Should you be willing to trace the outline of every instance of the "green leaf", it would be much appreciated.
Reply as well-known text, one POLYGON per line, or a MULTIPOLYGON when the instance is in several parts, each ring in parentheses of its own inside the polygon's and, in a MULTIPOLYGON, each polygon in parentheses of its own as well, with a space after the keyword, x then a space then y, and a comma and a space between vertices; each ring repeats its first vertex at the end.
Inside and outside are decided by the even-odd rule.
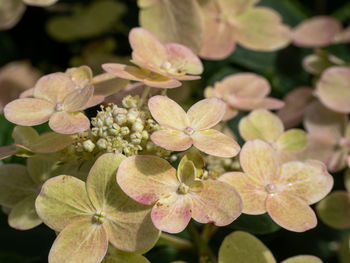
POLYGON ((258 215, 252 215, 242 214, 238 219, 231 224, 230 223, 229 228, 238 230, 247 231, 253 234, 267 234, 275 232, 281 229, 281 227, 276 224, 270 217, 268 214, 258 215))
POLYGON ((246 232, 237 231, 232 233, 225 238, 219 250, 219 263, 230 263, 234 262, 241 263, 276 263, 275 259, 271 252, 262 242, 252 235, 246 232))

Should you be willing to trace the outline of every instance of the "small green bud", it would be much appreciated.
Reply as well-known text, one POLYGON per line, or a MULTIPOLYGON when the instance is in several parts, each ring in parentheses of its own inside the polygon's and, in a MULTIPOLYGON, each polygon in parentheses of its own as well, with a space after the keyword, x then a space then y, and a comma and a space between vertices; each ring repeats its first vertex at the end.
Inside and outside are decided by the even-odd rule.
POLYGON ((129 128, 125 126, 123 127, 121 127, 120 132, 121 135, 124 136, 129 134, 130 132, 129 128))
POLYGON ((122 124, 126 123, 127 119, 126 115, 122 113, 118 113, 115 117, 115 120, 118 125, 124 125, 122 124))
POLYGON ((97 145, 99 149, 106 149, 108 145, 108 144, 107 140, 106 140, 102 138, 97 141, 97 145))
POLYGON ((90 140, 85 141, 83 142, 83 146, 84 150, 86 150, 88 152, 92 152, 94 150, 95 146, 95 144, 90 140))

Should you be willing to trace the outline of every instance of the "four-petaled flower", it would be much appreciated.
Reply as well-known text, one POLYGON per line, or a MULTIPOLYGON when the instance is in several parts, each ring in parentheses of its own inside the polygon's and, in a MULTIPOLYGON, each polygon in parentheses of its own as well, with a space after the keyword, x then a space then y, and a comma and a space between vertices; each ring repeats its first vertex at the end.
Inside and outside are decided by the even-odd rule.
POLYGON ((181 86, 181 80, 192 80, 199 79, 199 76, 194 76, 202 73, 203 67, 199 58, 188 48, 180 44, 172 43, 163 44, 148 31, 142 28, 135 28, 130 31, 129 38, 129 42, 133 50, 131 63, 132 62, 140 67, 129 66, 121 64, 109 63, 102 65, 104 70, 121 78, 142 82, 147 86, 159 88, 175 88, 181 86))
POLYGON ((153 206, 151 216, 154 225, 160 230, 172 233, 178 233, 185 229, 191 218, 201 223, 207 223, 212 222, 219 226, 228 225, 240 215, 242 210, 242 204, 241 199, 234 188, 229 185, 219 181, 209 179, 207 180, 196 180, 196 169, 192 161, 187 161, 177 175, 175 169, 165 160, 155 156, 138 155, 130 157, 124 160, 121 164, 117 173, 117 182, 122 189, 128 196, 141 203, 153 206))
POLYGON ((247 142, 243 147, 239 157, 243 172, 231 172, 222 175, 219 180, 227 183, 233 186, 239 193, 243 201, 243 213, 255 215, 268 213, 275 222, 287 230, 298 232, 302 232, 315 227, 317 223, 316 215, 309 205, 316 203, 326 196, 330 191, 333 185, 333 177, 328 173, 324 164, 315 160, 310 160, 306 162, 293 161, 280 165, 276 153, 270 145, 260 140, 253 140, 247 142))
POLYGON ((94 87, 90 85, 83 88, 76 85, 69 75, 62 73, 54 73, 42 77, 36 84, 33 92, 34 98, 23 98, 15 100, 6 105, 4 110, 5 116, 8 120, 18 125, 29 126, 38 125, 48 121, 51 129, 58 133, 67 134, 71 134, 87 130, 90 126, 90 121, 81 111, 85 109, 101 103, 105 97, 101 96, 94 96, 94 87))
POLYGON ((223 157, 232 157, 238 154, 240 148, 236 141, 214 129, 210 129, 220 122, 225 114, 226 104, 219 99, 215 98, 205 99, 198 102, 191 107, 187 113, 174 101, 165 96, 153 96, 148 103, 149 109, 154 119, 165 129, 154 132, 151 136, 152 141, 157 145, 171 151, 185 151, 193 145, 198 149, 208 154, 223 157))

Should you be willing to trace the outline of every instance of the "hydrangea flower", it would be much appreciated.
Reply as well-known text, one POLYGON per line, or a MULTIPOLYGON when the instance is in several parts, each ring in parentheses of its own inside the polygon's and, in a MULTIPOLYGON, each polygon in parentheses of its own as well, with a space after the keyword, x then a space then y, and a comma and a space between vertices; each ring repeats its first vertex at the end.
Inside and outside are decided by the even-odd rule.
POLYGON ((188 149, 193 145, 198 149, 208 154, 223 157, 232 157, 238 154, 240 148, 236 141, 229 137, 212 128, 221 121, 225 113, 226 107, 225 103, 216 98, 212 98, 199 101, 195 104, 186 112, 174 101, 165 96, 153 96, 148 103, 149 109, 153 117, 164 129, 152 133, 151 138, 155 144, 168 150, 175 151, 183 151, 188 149))
POLYGON ((268 109, 278 109, 284 106, 284 103, 278 99, 265 97, 270 93, 270 85, 266 79, 253 73, 238 73, 226 77, 219 82, 215 82, 214 87, 207 87, 205 90, 205 97, 209 98, 214 97, 222 99, 227 105, 225 114, 223 120, 228 120, 236 116, 239 110, 243 110, 248 111, 261 108, 268 109))
POLYGON ((115 63, 102 64, 104 70, 121 78, 142 82, 147 86, 159 88, 175 88, 181 86, 181 80, 192 80, 199 79, 199 76, 192 76, 201 74, 203 70, 202 64, 198 57, 188 48, 180 44, 172 43, 163 44, 158 40, 148 31, 142 28, 133 28, 129 34, 129 41, 133 51, 131 62, 140 67, 124 65, 115 63))
POLYGON ((325 163, 331 172, 336 172, 345 168, 347 164, 347 160, 350 159, 349 155, 350 151, 350 124, 347 115, 334 112, 324 107, 321 103, 316 101, 310 105, 305 115, 304 125, 309 134, 308 144, 303 152, 299 156, 300 159, 316 159, 325 163))
POLYGON ((330 109, 337 112, 344 113, 350 113, 350 103, 349 105, 350 97, 350 67, 335 66, 329 68, 323 72, 316 86, 316 95, 325 106, 330 109))
POLYGON ((340 190, 334 191, 320 202, 318 203, 317 207, 317 211, 320 218, 324 223, 333 228, 338 229, 346 229, 350 228, 350 174, 348 169, 345 175, 345 185, 346 191, 340 190))
POLYGON ((292 36, 293 42, 296 46, 303 47, 322 47, 330 45, 336 43, 346 42, 350 42, 350 27, 343 29, 342 25, 337 19, 327 16, 318 16, 305 20, 294 28, 292 32, 292 36))
POLYGON ((81 262, 88 263, 100 263, 107 252, 109 242, 118 249, 131 252, 147 248, 157 240, 159 233, 153 226, 149 213, 151 209, 134 201, 126 196, 116 183, 115 175, 121 162, 125 157, 120 154, 107 153, 99 157, 91 169, 88 176, 86 183, 74 177, 66 175, 57 176, 49 180, 44 184, 35 204, 38 215, 46 225, 60 233, 57 237, 50 251, 49 258, 50 263, 62 262, 71 263, 81 262))
POLYGON ((288 26, 282 24, 281 17, 277 12, 272 9, 265 7, 258 7, 254 6, 260 0, 249 0, 245 1, 237 0, 219 0, 215 1, 202 1, 202 7, 204 15, 205 30, 201 49, 199 53, 201 57, 209 59, 222 59, 227 57, 232 53, 235 48, 236 42, 246 48, 261 51, 270 51, 279 49, 288 45, 290 41, 290 30, 288 26))
POLYGON ((34 98, 23 98, 15 100, 6 105, 4 110, 5 116, 8 120, 18 125, 27 126, 37 125, 49 121, 49 125, 51 129, 58 133, 67 134, 71 134, 87 130, 90 126, 89 119, 80 111, 93 106, 103 101, 103 97, 93 97, 94 90, 94 86, 87 86, 83 88, 79 88, 66 73, 54 73, 42 77, 36 84, 34 88, 34 98))
POLYGON ((242 138, 246 141, 255 139, 259 139, 269 143, 277 152, 280 162, 284 162, 292 160, 296 160, 296 155, 306 146, 307 142, 306 133, 300 129, 292 129, 285 131, 282 121, 274 114, 266 110, 260 109, 252 111, 248 116, 241 119, 239 123, 239 131, 242 138))
POLYGON ((153 206, 151 214, 152 220, 155 226, 162 231, 173 233, 178 233, 184 230, 191 218, 201 223, 207 223, 211 222, 218 226, 228 225, 233 221, 241 214, 242 208, 241 200, 234 188, 224 183, 214 180, 197 180, 197 171, 192 161, 186 161, 178 172, 165 160, 155 156, 140 155, 130 157, 124 160, 121 164, 117 174, 117 182, 126 194, 138 202, 144 204, 153 206))
POLYGON ((333 185, 333 177, 327 173, 325 165, 321 162, 314 160, 303 162, 296 161, 280 164, 275 151, 270 145, 260 140, 253 140, 245 143, 240 154, 240 163, 244 172, 234 172, 226 173, 217 179, 231 185, 237 190, 243 201, 243 213, 255 215, 263 214, 267 212, 276 223, 282 227, 291 231, 302 232, 315 227, 317 223, 316 215, 309 205, 316 203, 326 196, 330 191, 333 185))

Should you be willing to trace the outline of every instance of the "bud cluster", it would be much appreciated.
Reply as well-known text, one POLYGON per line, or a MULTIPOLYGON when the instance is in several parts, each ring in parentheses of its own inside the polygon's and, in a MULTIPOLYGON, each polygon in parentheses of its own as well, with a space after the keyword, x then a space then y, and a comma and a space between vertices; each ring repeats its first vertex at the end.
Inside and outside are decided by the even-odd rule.
POLYGON ((109 152, 121 153, 126 156, 130 156, 142 153, 153 154, 164 157, 170 155, 170 152, 157 146, 151 141, 150 136, 153 132, 162 128, 154 121, 147 107, 148 106, 139 107, 140 101, 139 97, 128 95, 123 99, 122 104, 123 107, 119 107, 113 103, 106 106, 101 105, 101 111, 98 111, 97 116, 91 119, 92 129, 86 134, 81 134, 78 140, 75 144, 76 151, 79 152, 91 153, 95 155, 102 153, 109 152))
POLYGON ((208 171, 210 179, 211 178, 216 178, 221 175, 227 172, 235 171, 239 171, 240 170, 240 166, 239 161, 235 158, 225 158, 214 156, 206 156, 206 170, 208 171))

